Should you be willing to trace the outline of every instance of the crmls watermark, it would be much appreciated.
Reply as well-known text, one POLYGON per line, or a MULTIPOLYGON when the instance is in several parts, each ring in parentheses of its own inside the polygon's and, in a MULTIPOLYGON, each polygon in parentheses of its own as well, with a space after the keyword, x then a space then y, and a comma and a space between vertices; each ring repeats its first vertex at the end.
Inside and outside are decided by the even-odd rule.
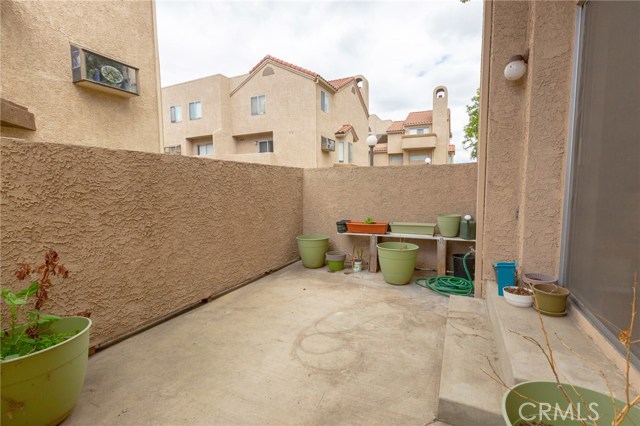
POLYGON ((526 421, 559 420, 595 421, 599 420, 600 416, 598 412, 598 403, 593 402, 589 403, 587 407, 583 407, 581 403, 572 404, 566 403, 566 409, 558 402, 554 406, 548 403, 541 403, 537 404, 532 402, 525 402, 520 405, 518 413, 521 419, 526 421), (538 409, 536 413, 536 405, 538 409), (526 407, 534 408, 531 409, 526 407))

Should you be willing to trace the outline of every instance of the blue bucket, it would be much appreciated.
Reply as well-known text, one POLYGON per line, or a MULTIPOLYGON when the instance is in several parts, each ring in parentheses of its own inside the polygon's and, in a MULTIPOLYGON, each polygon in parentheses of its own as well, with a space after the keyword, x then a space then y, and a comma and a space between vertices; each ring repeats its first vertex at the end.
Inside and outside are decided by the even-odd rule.
POLYGON ((504 287, 510 286, 514 286, 515 284, 516 268, 517 262, 513 261, 514 262, 497 262, 492 265, 494 269, 496 274, 496 278, 498 286, 498 292, 499 296, 503 296, 503 291, 504 287))

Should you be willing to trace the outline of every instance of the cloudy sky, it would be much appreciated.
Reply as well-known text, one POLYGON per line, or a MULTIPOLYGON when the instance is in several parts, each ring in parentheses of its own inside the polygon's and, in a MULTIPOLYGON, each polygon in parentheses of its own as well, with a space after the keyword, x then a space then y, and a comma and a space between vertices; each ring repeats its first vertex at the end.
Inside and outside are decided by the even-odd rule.
POLYGON ((482 14, 482 0, 476 0, 463 4, 459 0, 425 1, 294 1, 283 2, 267 1, 184 1, 156 0, 162 87, 218 73, 228 76, 244 75, 267 54, 311 70, 328 80, 360 74, 368 79, 370 87, 370 112, 384 119, 404 120, 409 112, 432 109, 432 91, 438 85, 447 85, 452 116, 453 143, 457 146, 456 162, 469 162, 469 154, 462 149, 463 128, 467 121, 466 106, 479 86, 482 14))

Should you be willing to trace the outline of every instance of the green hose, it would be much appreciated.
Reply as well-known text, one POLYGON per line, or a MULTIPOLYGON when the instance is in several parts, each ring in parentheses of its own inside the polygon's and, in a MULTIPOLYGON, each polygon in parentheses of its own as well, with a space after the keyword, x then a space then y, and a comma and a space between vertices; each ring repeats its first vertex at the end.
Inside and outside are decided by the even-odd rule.
POLYGON ((441 276, 429 278, 419 278, 415 280, 415 283, 421 287, 428 288, 447 297, 451 295, 466 296, 474 297, 474 286, 472 278, 466 264, 466 258, 473 252, 469 251, 463 258, 463 266, 468 278, 467 279, 449 276, 441 276))

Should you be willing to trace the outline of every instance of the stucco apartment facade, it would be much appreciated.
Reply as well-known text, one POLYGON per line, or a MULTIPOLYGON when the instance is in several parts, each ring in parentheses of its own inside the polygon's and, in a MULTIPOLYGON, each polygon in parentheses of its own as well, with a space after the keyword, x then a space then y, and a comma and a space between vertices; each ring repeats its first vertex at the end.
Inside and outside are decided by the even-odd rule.
POLYGON ((159 109, 160 92, 154 3, 150 1, 120 2, 115 8, 112 2, 24 1, 2 0, 1 5, 1 121, 0 134, 4 137, 30 141, 68 143, 90 146, 160 153, 163 145, 159 109), (135 29, 135 38, 130 37, 135 29))
POLYGON ((368 165, 368 147, 365 142, 368 135, 368 81, 361 75, 328 81, 316 73, 268 55, 252 68, 248 74, 229 78, 219 74, 163 88, 162 93, 165 153, 247 162, 308 168, 327 167, 339 164, 368 165))
POLYGON ((433 89, 433 110, 410 112, 404 121, 391 121, 382 134, 380 132, 384 121, 375 116, 370 117, 370 127, 376 131, 379 141, 374 150, 374 166, 393 166, 423 164, 427 161, 431 164, 452 164, 455 154, 455 146, 450 143, 451 134, 450 111, 448 107, 448 91, 446 87, 440 86, 433 89))

